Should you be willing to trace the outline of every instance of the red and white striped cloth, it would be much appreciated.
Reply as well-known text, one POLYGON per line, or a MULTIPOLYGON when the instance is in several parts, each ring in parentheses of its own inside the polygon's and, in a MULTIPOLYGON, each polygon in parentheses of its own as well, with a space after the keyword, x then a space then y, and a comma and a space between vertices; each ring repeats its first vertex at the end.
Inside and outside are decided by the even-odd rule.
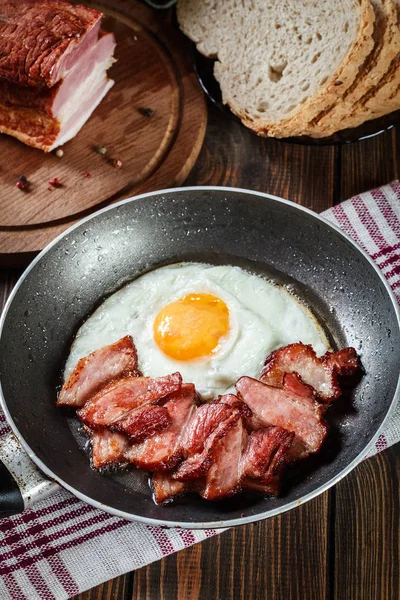
MULTIPOLYGON (((81 502, 66 491, 60 490, 56 495, 42 502, 33 510, 28 510, 22 515, 0 520, 0 600, 66 599, 105 581, 150 563, 205 539, 216 534, 216 530, 196 531, 167 529, 128 522, 105 513, 81 502)), ((372 257, 380 267, 400 302, 400 183, 396 181, 379 189, 357 196, 325 212, 324 216, 350 234, 372 257)), ((400 407, 376 443, 375 453, 400 440, 400 407)), ((0 436, 8 432, 4 416, 0 413, 0 436)))

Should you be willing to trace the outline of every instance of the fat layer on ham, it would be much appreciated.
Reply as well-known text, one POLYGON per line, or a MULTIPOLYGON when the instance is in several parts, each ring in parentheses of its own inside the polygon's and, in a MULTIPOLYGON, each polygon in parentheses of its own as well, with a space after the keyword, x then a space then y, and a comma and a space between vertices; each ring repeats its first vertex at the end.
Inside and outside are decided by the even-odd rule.
POLYGON ((102 14, 97 10, 60 0, 7 2, 0 0, 0 10, 5 21, 0 24, 0 132, 10 134, 25 143, 48 152, 75 136, 115 82, 107 78, 107 71, 114 61, 115 40, 113 34, 106 34, 100 30, 102 14))

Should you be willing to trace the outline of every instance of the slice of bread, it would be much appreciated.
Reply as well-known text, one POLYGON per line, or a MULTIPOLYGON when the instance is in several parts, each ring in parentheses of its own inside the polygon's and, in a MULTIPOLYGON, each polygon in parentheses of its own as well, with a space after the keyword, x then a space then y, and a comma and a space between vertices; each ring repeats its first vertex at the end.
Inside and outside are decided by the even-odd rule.
MULTIPOLYGON (((352 121, 354 127, 368 120, 373 119, 400 109, 400 40, 397 47, 397 55, 393 60, 388 70, 381 79, 378 84, 370 89, 355 105, 354 117, 352 121)), ((400 31, 400 0, 393 0, 398 16, 398 26, 400 31)))
MULTIPOLYGON (((374 42, 374 48, 366 60, 354 82, 336 103, 316 117, 310 124, 305 133, 315 137, 327 136, 339 130, 353 127, 360 122, 359 101, 376 88, 390 69, 392 63, 400 51, 400 29, 398 25, 398 14, 393 0, 370 0, 376 15, 373 38, 374 42)), ((366 120, 370 116, 363 111, 362 121, 366 120)), ((368 114, 368 106, 366 108, 368 114)))
POLYGON ((179 0, 177 14, 181 28, 197 45, 198 50, 207 56, 217 58, 214 73, 221 86, 223 100, 246 125, 261 135, 283 137, 302 134, 310 121, 332 104, 353 84, 363 63, 374 47, 373 32, 375 15, 369 0, 239 0, 179 0))

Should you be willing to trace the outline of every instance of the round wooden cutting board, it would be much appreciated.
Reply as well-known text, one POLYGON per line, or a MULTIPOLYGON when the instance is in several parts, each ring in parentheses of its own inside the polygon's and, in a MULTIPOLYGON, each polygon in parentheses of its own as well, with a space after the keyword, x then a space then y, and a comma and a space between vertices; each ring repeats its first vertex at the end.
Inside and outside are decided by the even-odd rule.
POLYGON ((63 157, 26 146, 12 137, 4 135, 0 137, 0 258, 2 263, 12 262, 12 254, 39 251, 56 236, 80 218, 115 201, 135 194, 182 184, 198 156, 204 137, 207 116, 205 99, 193 71, 185 38, 156 12, 133 0, 113 0, 109 5, 86 2, 105 12, 104 30, 114 32, 117 43, 115 55, 117 61, 109 71, 109 75, 116 83, 75 138, 63 146, 63 157), (29 191, 20 190, 15 184, 23 174, 29 182, 29 191), (61 184, 57 188, 48 183, 56 177, 61 184), (105 156, 95 150, 100 146, 106 149, 105 156), (121 168, 115 168, 114 160, 122 161, 121 168))

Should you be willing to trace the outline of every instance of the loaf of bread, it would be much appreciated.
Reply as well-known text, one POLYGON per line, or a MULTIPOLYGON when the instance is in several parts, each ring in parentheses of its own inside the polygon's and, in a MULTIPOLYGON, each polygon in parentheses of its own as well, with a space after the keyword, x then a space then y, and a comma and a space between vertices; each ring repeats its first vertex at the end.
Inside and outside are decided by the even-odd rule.
POLYGON ((277 137, 307 136, 324 137, 400 108, 400 0, 179 0, 177 10, 178 21, 183 32, 196 43, 198 51, 208 57, 216 59, 213 72, 220 85, 223 100, 245 125, 264 136, 277 137))

